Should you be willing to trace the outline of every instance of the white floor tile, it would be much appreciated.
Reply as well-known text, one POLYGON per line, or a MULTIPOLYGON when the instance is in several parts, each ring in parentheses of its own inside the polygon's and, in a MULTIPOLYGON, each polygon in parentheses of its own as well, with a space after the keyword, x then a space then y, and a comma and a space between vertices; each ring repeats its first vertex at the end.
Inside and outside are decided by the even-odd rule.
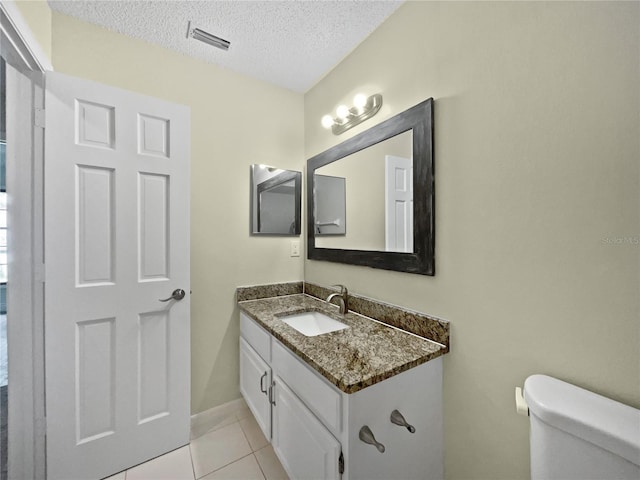
POLYGON ((248 408, 247 404, 243 397, 242 397, 237 401, 236 408, 239 410, 244 408, 248 408))
POLYGON ((268 445, 269 441, 265 437, 260 427, 254 417, 251 415, 239 421, 242 430, 245 434, 250 445, 253 451, 258 450, 268 445))
POLYGON ((235 413, 237 420, 241 420, 248 417, 253 415, 248 406, 244 406, 243 408, 238 409, 235 413))
POLYGON ((126 473, 126 480, 194 480, 194 476, 189 445, 185 446, 130 469, 126 473))
POLYGON ((204 477, 202 480, 264 480, 264 476, 253 453, 204 477))
POLYGON ((244 457, 252 452, 251 448, 238 422, 205 434, 191 441, 191 451, 196 478, 203 476, 244 457))
POLYGON ((201 436, 207 433, 232 424, 238 421, 234 412, 226 412, 224 413, 220 413, 216 415, 210 415, 203 418, 196 424, 193 424, 191 428, 191 438, 192 440, 201 436))
POLYGON ((259 450, 254 453, 263 472, 267 480, 290 480, 275 453, 271 445, 266 447, 259 450))

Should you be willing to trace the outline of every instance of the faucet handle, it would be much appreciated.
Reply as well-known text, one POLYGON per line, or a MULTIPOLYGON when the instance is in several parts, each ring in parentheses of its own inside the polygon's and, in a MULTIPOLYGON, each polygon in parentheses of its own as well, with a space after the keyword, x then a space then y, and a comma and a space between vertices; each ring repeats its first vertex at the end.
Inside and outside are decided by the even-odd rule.
POLYGON ((343 295, 347 295, 348 293, 347 287, 341 284, 336 284, 331 286, 332 287, 340 287, 340 293, 343 295))

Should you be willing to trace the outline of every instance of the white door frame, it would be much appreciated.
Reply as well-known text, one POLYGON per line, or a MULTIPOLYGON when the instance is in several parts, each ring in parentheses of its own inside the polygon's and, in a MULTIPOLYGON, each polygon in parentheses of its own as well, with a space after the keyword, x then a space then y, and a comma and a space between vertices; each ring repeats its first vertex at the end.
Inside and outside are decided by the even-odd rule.
POLYGON ((9 268, 12 286, 8 289, 8 318, 20 318, 8 330, 9 377, 11 384, 9 391, 8 478, 38 479, 46 477, 45 449, 44 328, 43 289, 43 213, 42 209, 44 150, 44 138, 41 117, 35 113, 44 106, 43 71, 53 70, 50 60, 39 45, 26 22, 13 2, 0 0, 0 42, 3 57, 17 70, 10 69, 15 90, 6 93, 20 97, 21 108, 7 111, 7 116, 18 124, 12 127, 14 141, 7 153, 7 185, 11 200, 8 206, 9 223, 9 268))

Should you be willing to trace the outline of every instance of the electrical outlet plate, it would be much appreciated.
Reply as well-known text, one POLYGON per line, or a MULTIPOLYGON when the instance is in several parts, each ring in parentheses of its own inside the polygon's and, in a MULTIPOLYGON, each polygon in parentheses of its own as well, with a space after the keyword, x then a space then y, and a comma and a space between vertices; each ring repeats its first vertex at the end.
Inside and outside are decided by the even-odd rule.
POLYGON ((300 255, 300 241, 298 240, 292 240, 290 245, 291 253, 290 252, 291 257, 299 257, 300 255))

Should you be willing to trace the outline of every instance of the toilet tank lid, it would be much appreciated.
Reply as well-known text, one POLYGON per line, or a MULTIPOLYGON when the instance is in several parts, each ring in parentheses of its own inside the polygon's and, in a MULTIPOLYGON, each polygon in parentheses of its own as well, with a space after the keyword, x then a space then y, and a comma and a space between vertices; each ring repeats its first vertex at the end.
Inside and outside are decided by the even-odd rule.
POLYGON ((624 458, 635 464, 640 466, 640 410, 634 408, 557 379, 544 375, 532 375, 526 379, 524 386, 524 396, 531 413, 546 423, 592 443, 624 458))

